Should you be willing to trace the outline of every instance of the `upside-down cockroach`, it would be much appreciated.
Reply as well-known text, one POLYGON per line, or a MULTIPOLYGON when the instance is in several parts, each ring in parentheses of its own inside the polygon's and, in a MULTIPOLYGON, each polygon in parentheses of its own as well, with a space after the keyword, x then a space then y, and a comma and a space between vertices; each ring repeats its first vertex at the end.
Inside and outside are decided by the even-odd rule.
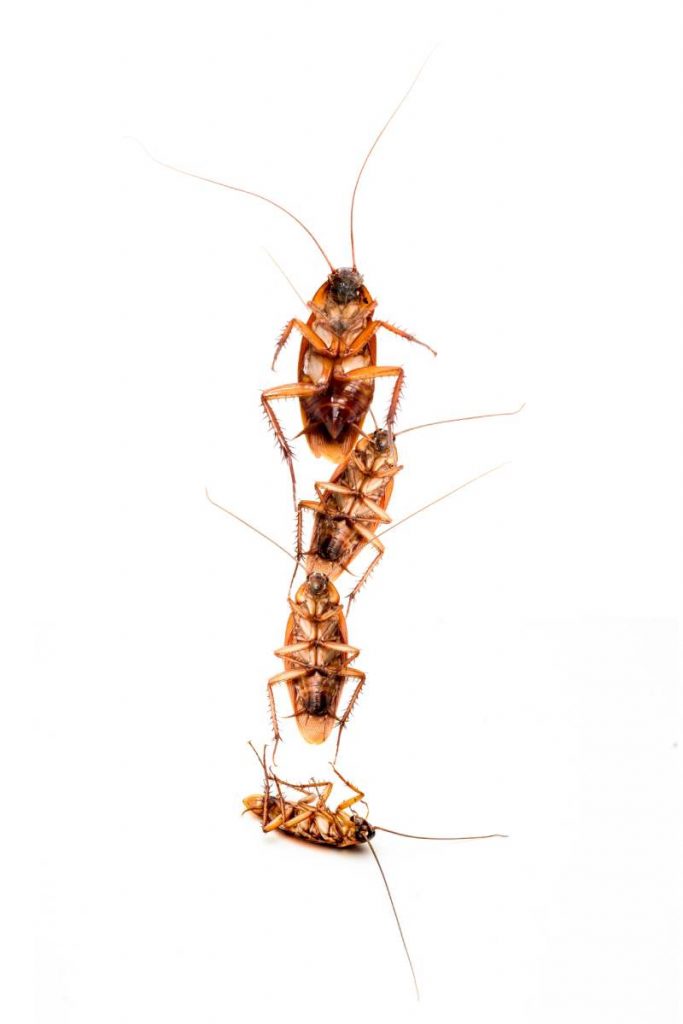
POLYGON ((306 322, 296 318, 289 319, 278 339, 272 364, 274 368, 279 354, 295 328, 301 335, 297 382, 266 389, 261 396, 262 406, 289 469, 296 506, 296 481, 293 462, 294 454, 272 405, 278 399, 299 398, 304 434, 313 453, 339 463, 351 450, 373 399, 375 381, 379 378, 394 378, 394 384, 386 418, 387 430, 391 435, 404 380, 404 370, 399 366, 377 366, 377 332, 381 327, 436 354, 432 348, 409 333, 386 321, 373 318, 378 305, 364 284, 356 263, 354 228, 355 200, 360 180, 371 153, 417 81, 417 76, 376 137, 362 164, 353 189, 350 214, 350 229, 352 266, 335 268, 314 234, 299 218, 279 203, 259 193, 176 167, 154 157, 155 162, 185 175, 260 199, 285 213, 303 228, 315 243, 330 268, 329 276, 306 305, 310 313, 306 322))
POLYGON ((391 437, 386 429, 378 429, 369 436, 359 430, 359 437, 353 449, 336 469, 329 481, 315 483, 318 500, 303 500, 298 503, 297 530, 297 566, 304 554, 306 573, 321 572, 334 581, 367 545, 371 545, 376 553, 348 596, 347 615, 352 602, 383 556, 384 546, 376 534, 380 525, 392 522, 387 510, 393 489, 394 477, 401 469, 394 439, 402 434, 425 427, 516 414, 521 407, 513 411, 447 419, 402 430, 391 437), (305 510, 313 511, 314 517, 309 548, 303 553, 303 514, 305 510))
MULTIPOLYGON (((350 664, 360 654, 359 649, 348 644, 346 620, 337 590, 325 574, 313 571, 299 588, 294 599, 288 598, 290 613, 285 634, 285 644, 274 653, 284 661, 284 670, 268 680, 268 696, 275 743, 274 754, 282 739, 273 690, 281 682, 287 684, 295 720, 301 734, 310 744, 324 743, 335 727, 339 729, 336 746, 335 759, 338 752, 342 733, 365 682, 365 674, 350 664), (342 714, 337 714, 347 679, 356 679, 356 685, 342 714)), ((474 477, 386 528, 380 536, 407 521, 428 508, 497 470, 498 465, 474 477)), ((207 493, 208 501, 274 545, 296 562, 296 558, 282 545, 224 506, 214 501, 207 493)))
POLYGON ((261 758, 252 743, 249 744, 260 761, 264 774, 264 793, 249 795, 243 799, 244 808, 260 818, 264 833, 279 831, 294 838, 318 845, 339 849, 344 849, 365 845, 369 847, 381 874, 409 964, 418 997, 419 993, 416 975, 400 921, 384 871, 372 843, 377 831, 419 840, 453 842, 508 837, 501 833, 465 836, 424 836, 401 832, 371 823, 365 818, 355 813, 348 813, 355 804, 363 802, 365 794, 341 774, 335 766, 330 765, 337 776, 354 794, 339 803, 334 810, 329 805, 334 783, 330 781, 313 781, 303 784, 294 784, 279 778, 266 764, 266 751, 261 758), (287 788, 301 795, 295 800, 284 795, 287 788), (271 795, 271 783, 277 791, 271 795))
POLYGON ((281 738, 272 687, 283 682, 287 683, 295 719, 301 735, 311 744, 323 743, 337 724, 339 729, 336 749, 338 753, 342 732, 365 681, 365 673, 349 665, 361 651, 349 645, 346 623, 337 590, 323 573, 313 572, 298 589, 294 599, 288 598, 291 612, 286 628, 285 645, 274 652, 284 661, 285 670, 271 678, 267 684, 275 744, 274 753, 281 738), (342 692, 348 678, 358 681, 342 715, 337 714, 342 692))

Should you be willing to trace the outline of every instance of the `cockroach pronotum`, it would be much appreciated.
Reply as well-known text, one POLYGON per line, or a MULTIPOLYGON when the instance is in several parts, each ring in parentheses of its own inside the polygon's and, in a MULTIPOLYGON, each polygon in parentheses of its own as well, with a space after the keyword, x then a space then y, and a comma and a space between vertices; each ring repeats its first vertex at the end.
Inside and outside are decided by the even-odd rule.
POLYGON ((295 317, 289 320, 277 340, 272 368, 294 329, 298 330, 302 337, 299 355, 297 382, 266 389, 261 396, 262 406, 289 469, 296 507, 296 481, 293 462, 294 454, 272 405, 278 399, 299 398, 304 434, 313 453, 339 463, 352 450, 373 398, 375 381, 379 378, 394 378, 394 383, 386 419, 387 430, 391 436, 404 380, 404 370, 399 366, 377 366, 377 332, 381 328, 436 353, 430 346, 391 323, 373 318, 377 304, 366 287, 357 268, 354 232, 354 213, 357 190, 370 155, 417 81, 419 73, 374 140, 362 164, 353 189, 350 212, 351 266, 335 268, 313 232, 287 208, 267 196, 174 166, 149 155, 155 162, 182 174, 260 199, 285 213, 303 228, 315 243, 330 268, 330 274, 306 306, 310 313, 306 322, 295 317))
POLYGON ((266 750, 261 758, 252 743, 249 743, 264 771, 264 792, 243 798, 245 809, 260 818, 264 833, 279 831, 291 837, 328 848, 343 849, 367 845, 378 867, 388 896, 411 972, 418 999, 419 991, 415 970, 386 876, 372 842, 378 831, 411 839, 452 842, 498 838, 508 838, 505 834, 495 833, 484 835, 454 836, 426 836, 407 833, 372 824, 365 818, 355 813, 348 813, 355 804, 364 801, 365 794, 341 774, 335 766, 330 765, 336 776, 352 791, 353 795, 339 803, 334 811, 329 805, 334 783, 330 781, 314 781, 304 784, 294 784, 281 779, 266 765, 266 750), (296 799, 289 798, 284 794, 287 788, 301 795, 296 799), (271 783, 277 791, 271 795, 271 783))
POLYGON ((283 682, 287 683, 295 719, 300 732, 306 741, 313 744, 323 743, 338 724, 337 753, 342 732, 365 681, 365 673, 349 665, 361 651, 349 645, 346 622, 337 590, 324 574, 313 572, 298 589, 294 599, 289 598, 291 612, 286 628, 285 645, 274 653, 284 661, 285 670, 269 679, 268 691, 275 742, 274 753, 281 738, 272 687, 283 682), (342 715, 337 714, 343 689, 348 678, 356 680, 356 685, 342 715))

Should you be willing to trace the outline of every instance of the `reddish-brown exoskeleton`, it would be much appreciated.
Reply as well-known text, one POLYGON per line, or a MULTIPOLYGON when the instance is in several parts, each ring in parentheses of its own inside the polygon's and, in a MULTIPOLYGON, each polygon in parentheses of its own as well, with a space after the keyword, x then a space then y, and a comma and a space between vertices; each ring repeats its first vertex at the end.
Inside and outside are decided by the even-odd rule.
POLYGON ((331 781, 312 781, 306 784, 293 784, 279 778, 266 765, 266 753, 261 757, 250 743, 262 766, 264 773, 264 792, 247 796, 243 801, 245 809, 259 818, 264 832, 278 831, 300 840, 329 848, 344 849, 367 845, 380 871, 389 899, 418 995, 417 979, 404 934, 385 874, 372 842, 377 830, 408 838, 435 841, 462 841, 506 837, 500 834, 461 836, 424 836, 405 833, 374 825, 358 814, 348 812, 357 803, 364 800, 364 793, 348 780, 332 765, 334 773, 352 792, 352 796, 340 802, 334 810, 328 804, 334 785, 331 781), (297 799, 285 793, 286 789, 296 791, 297 799), (275 788, 275 794, 271 794, 271 782, 275 788))
POLYGON ((303 430, 314 455, 323 455, 337 463, 347 456, 355 444, 373 397, 375 380, 382 377, 395 378, 386 420, 389 433, 395 421, 405 371, 400 366, 378 366, 376 334, 382 328, 434 351, 415 337, 385 321, 373 319, 376 305, 355 266, 350 268, 334 269, 308 305, 311 313, 307 323, 295 318, 288 322, 277 344, 273 365, 295 327, 302 333, 297 383, 278 386, 262 392, 262 404, 290 470, 294 492, 295 484, 292 450, 271 404, 277 399, 296 398, 300 400, 303 430))
POLYGON ((301 734, 308 743, 321 744, 327 739, 336 725, 339 729, 336 749, 337 753, 342 732, 365 681, 365 674, 349 664, 361 653, 349 644, 346 622, 337 590, 322 573, 312 573, 297 591, 294 599, 288 598, 291 612, 286 628, 285 645, 274 653, 284 661, 285 670, 269 679, 268 691, 275 742, 274 753, 281 738, 273 690, 276 685, 283 682, 287 684, 296 722, 301 734), (356 685, 343 713, 338 715, 339 704, 347 679, 356 679, 356 685))
POLYGON ((360 180, 371 153, 417 81, 418 73, 410 87, 377 135, 362 164, 353 189, 350 214, 351 267, 335 268, 314 233, 286 207, 265 195, 176 167, 152 157, 157 163, 191 177, 260 199, 282 211, 303 228, 316 245, 330 268, 330 274, 307 305, 310 314, 307 321, 295 318, 288 321, 277 342, 273 365, 293 330, 297 329, 302 334, 297 382, 266 389, 261 396, 263 408, 289 469, 295 501, 296 487, 292 449, 272 405, 277 400, 291 398, 299 399, 304 433, 314 455, 323 455, 337 463, 349 453, 355 442, 373 397, 375 381, 379 378, 393 378, 394 383, 386 419, 387 429, 391 434, 405 374, 400 366, 377 366, 377 332, 381 328, 435 352, 430 346, 389 322, 374 317, 377 304, 365 286, 356 264, 354 229, 355 200, 360 180))
POLYGON ((335 470, 330 480, 314 484, 319 500, 303 500, 298 503, 297 532, 297 566, 302 557, 303 511, 308 510, 315 513, 310 544, 305 554, 306 573, 322 572, 331 580, 336 580, 367 544, 375 548, 375 555, 348 596, 347 615, 352 602, 384 554, 384 545, 376 534, 380 525, 392 523, 387 511, 393 490, 394 478, 401 469, 394 440, 398 435, 425 427, 516 414, 521 408, 514 411, 453 418, 409 428, 392 437, 387 429, 377 429, 370 436, 361 432, 353 449, 335 470))
POLYGON ((292 784, 278 778, 271 769, 266 771, 264 763, 265 781, 264 792, 246 797, 243 801, 245 808, 261 819, 264 833, 279 830, 297 838, 317 844, 342 848, 358 845, 374 838, 375 831, 363 817, 346 813, 353 805, 364 799, 364 793, 341 776, 337 769, 333 769, 340 779, 352 790, 354 795, 341 802, 332 810, 328 805, 334 784, 328 781, 303 784, 292 784), (304 795, 297 800, 287 799, 282 788, 286 787, 304 795), (275 786, 277 795, 271 795, 270 788, 271 781, 275 786))
POLYGON ((387 430, 377 430, 371 435, 362 435, 353 449, 335 471, 329 481, 315 483, 319 501, 299 501, 297 528, 297 557, 302 557, 302 522, 304 510, 314 511, 314 519, 310 544, 305 556, 306 573, 321 572, 334 581, 366 545, 371 544, 377 552, 349 595, 347 609, 384 553, 384 545, 375 535, 380 524, 392 522, 386 511, 392 493, 394 477, 400 470, 396 448, 387 430))

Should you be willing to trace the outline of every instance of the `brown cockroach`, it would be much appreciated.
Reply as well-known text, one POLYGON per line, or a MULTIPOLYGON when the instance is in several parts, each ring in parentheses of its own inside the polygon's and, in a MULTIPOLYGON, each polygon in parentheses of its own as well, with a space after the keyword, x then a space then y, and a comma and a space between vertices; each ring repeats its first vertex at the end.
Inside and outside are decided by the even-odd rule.
POLYGON ((417 81, 421 70, 376 137, 365 158, 356 179, 351 199, 350 228, 352 266, 335 268, 313 232, 286 207, 264 195, 177 167, 152 157, 155 162, 182 174, 260 199, 285 213, 303 228, 316 245, 330 268, 329 276, 306 305, 310 313, 306 322, 298 318, 289 319, 277 341, 272 368, 295 328, 301 335, 297 382, 266 389, 261 396, 262 407, 289 469, 296 506, 296 482, 293 462, 294 454, 272 405, 276 400, 299 398, 304 434, 313 453, 339 463, 352 449, 373 398, 375 381, 379 378, 394 378, 394 383, 386 420, 389 435, 395 420, 404 379, 404 370, 399 366, 377 366, 377 332, 381 328, 436 353, 430 346, 391 323, 374 317, 377 304, 364 284, 355 262, 354 213, 357 190, 370 155, 417 81))
POLYGON ((404 379, 404 370, 398 366, 378 366, 376 333, 382 327, 408 340, 433 350, 415 337, 387 322, 373 319, 377 303, 372 298, 354 264, 351 268, 334 269, 308 305, 311 313, 307 323, 295 318, 288 322, 277 344, 273 367, 278 355, 295 327, 302 333, 297 383, 274 387, 262 392, 262 404, 289 468, 295 494, 293 453, 271 404, 275 399, 300 398, 303 431, 314 455, 326 457, 337 464, 346 457, 356 442, 357 428, 361 428, 373 398, 375 379, 392 376, 395 380, 386 420, 388 432, 393 428, 404 379))
POLYGON ((335 470, 330 480, 314 484, 319 500, 303 500, 298 503, 297 528, 297 567, 304 554, 302 550, 303 514, 305 510, 312 511, 314 516, 310 545, 305 554, 304 564, 307 573, 320 572, 335 581, 366 546, 371 545, 375 550, 375 555, 348 596, 347 615, 352 602, 383 556, 385 548, 377 534, 378 527, 392 523, 387 508, 393 491, 394 477, 401 469, 394 439, 402 434, 427 427, 501 416, 515 415, 521 408, 512 411, 446 419, 405 429, 391 435, 387 429, 377 429, 370 436, 358 430, 359 437, 353 449, 335 470))
MULTIPOLYGON (((274 687, 286 682, 298 729, 306 741, 313 744, 321 744, 329 737, 336 725, 339 729, 335 753, 336 759, 343 731, 365 682, 365 673, 351 665, 361 651, 349 644, 346 620, 337 589, 324 573, 312 572, 298 589, 294 598, 288 597, 290 612, 285 635, 285 645, 273 652, 284 661, 284 670, 268 680, 268 698, 275 742, 274 755, 282 738, 275 704, 274 687), (342 714, 337 714, 347 678, 356 680, 356 686, 342 714)), ((386 528, 381 535, 401 525, 428 508, 497 470, 499 465, 474 477, 386 528)), ((238 515, 212 499, 206 491, 207 499, 218 508, 274 545, 296 563, 296 558, 285 547, 238 515)))
POLYGON ((268 694, 275 741, 274 754, 281 739, 273 690, 280 682, 287 684, 297 726, 304 739, 311 744, 322 744, 337 724, 339 729, 336 748, 338 752, 342 732, 365 681, 365 674, 349 664, 360 654, 359 649, 348 644, 347 626, 337 590, 324 574, 315 572, 298 589, 294 599, 288 598, 291 611, 285 632, 285 645, 274 652, 284 661, 285 670, 268 681, 268 694), (343 713, 339 717, 338 710, 346 679, 356 679, 356 685, 343 713))
POLYGON ((264 833, 279 831, 291 837, 328 848, 345 849, 368 845, 383 880, 410 968, 418 999, 419 991, 415 971, 403 931, 385 873, 372 843, 377 831, 418 840, 453 842, 508 837, 500 833, 464 836, 426 836, 407 833, 372 824, 365 818, 356 813, 349 813, 354 805, 364 801, 365 794, 341 774, 332 763, 331 767, 336 775, 354 794, 339 803, 334 810, 329 805, 334 783, 330 781, 311 781, 305 784, 294 784, 279 778, 266 764, 266 750, 261 758, 252 743, 249 744, 262 765, 264 775, 264 792, 247 796, 243 801, 245 809, 260 819, 264 833), (286 787, 301 795, 296 799, 288 798, 283 791, 286 787), (275 788, 277 794, 271 795, 271 783, 275 788))

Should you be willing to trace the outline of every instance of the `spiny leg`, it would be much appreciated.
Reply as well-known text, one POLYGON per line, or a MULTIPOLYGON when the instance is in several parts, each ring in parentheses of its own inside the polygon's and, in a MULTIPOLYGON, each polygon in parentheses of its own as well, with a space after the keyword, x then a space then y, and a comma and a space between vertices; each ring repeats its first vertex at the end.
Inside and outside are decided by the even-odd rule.
POLYGON ((356 794, 355 796, 346 800, 339 804, 336 810, 336 814, 347 809, 356 803, 364 800, 365 793, 343 776, 332 763, 331 768, 343 783, 356 794))
POLYGON ((290 582, 289 589, 290 593, 303 556, 303 513, 306 508, 316 513, 323 513, 323 507, 317 502, 309 500, 303 500, 298 503, 297 511, 296 550, 296 557, 294 570, 290 582))
MULTIPOLYGON (((292 481, 294 508, 296 513, 297 508, 296 493, 296 482, 293 463, 294 454, 275 413, 270 404, 273 400, 284 398, 296 398, 301 399, 314 397, 320 389, 327 386, 333 367, 333 361, 327 360, 320 373, 319 378, 316 383, 298 381, 298 383, 282 385, 262 391, 261 402, 267 417, 274 432, 282 454, 287 462, 292 481)), ((319 349, 322 345, 323 351, 327 351, 322 341, 304 324, 305 329, 315 338, 315 344, 311 341, 314 348, 319 349)))
POLYGON ((274 744, 272 758, 272 763, 275 764, 275 757, 279 743, 282 738, 279 729, 278 719, 273 691, 274 686, 281 682, 286 682, 298 677, 305 676, 307 672, 307 669, 285 671, 273 677, 268 681, 268 694, 271 718, 274 736, 274 744))
POLYGON ((369 322, 361 333, 357 336, 349 347, 348 354, 353 356, 362 350, 381 327, 396 335, 401 337, 406 340, 426 348, 435 356, 437 355, 436 351, 426 344, 407 332, 385 321, 378 320, 369 322))
POLYGON ((292 318, 285 326, 277 342, 271 367, 274 371, 279 354, 286 344, 292 331, 296 327, 302 335, 311 345, 314 349, 322 354, 329 354, 329 349, 325 343, 313 330, 309 325, 297 318, 292 318))
POLYGON ((264 745, 262 762, 264 771, 264 801, 262 817, 262 830, 266 832, 266 828, 268 817, 268 813, 270 805, 270 785, 266 763, 267 747, 264 745))
POLYGON ((280 823, 276 817, 269 824, 269 828, 265 831, 270 831, 280 827, 281 823, 284 827, 286 824, 286 807, 283 793, 279 781, 276 776, 273 775, 273 780, 277 789, 280 808, 280 823))
POLYGON ((334 759, 332 763, 333 768, 338 755, 342 732, 346 724, 359 695, 364 685, 366 676, 363 671, 349 667, 340 670, 338 675, 360 679, 355 689, 344 713, 339 721, 339 729, 334 759))
POLYGON ((401 393, 405 378, 405 371, 400 367, 387 367, 373 366, 356 368, 345 373, 342 379, 353 381, 376 379, 382 377, 396 377, 386 421, 386 426, 389 444, 393 438, 393 425, 397 411, 401 393))
POLYGON ((426 343, 421 341, 414 336, 403 330, 385 321, 377 321, 377 326, 382 327, 392 333, 406 340, 426 348, 436 357, 438 353, 426 343))
POLYGON ((385 548, 381 541, 371 531, 362 529, 359 524, 355 524, 356 530, 378 551, 347 598, 346 615, 348 617, 352 602, 373 571, 385 553, 385 548))
POLYGON ((271 402, 278 399, 312 397, 316 392, 316 385, 312 384, 301 383, 278 386, 264 391, 261 396, 261 403, 275 436, 282 455, 287 464, 290 473, 295 511, 297 507, 296 490, 296 480, 294 468, 294 453, 285 435, 278 418, 271 406, 271 402))

